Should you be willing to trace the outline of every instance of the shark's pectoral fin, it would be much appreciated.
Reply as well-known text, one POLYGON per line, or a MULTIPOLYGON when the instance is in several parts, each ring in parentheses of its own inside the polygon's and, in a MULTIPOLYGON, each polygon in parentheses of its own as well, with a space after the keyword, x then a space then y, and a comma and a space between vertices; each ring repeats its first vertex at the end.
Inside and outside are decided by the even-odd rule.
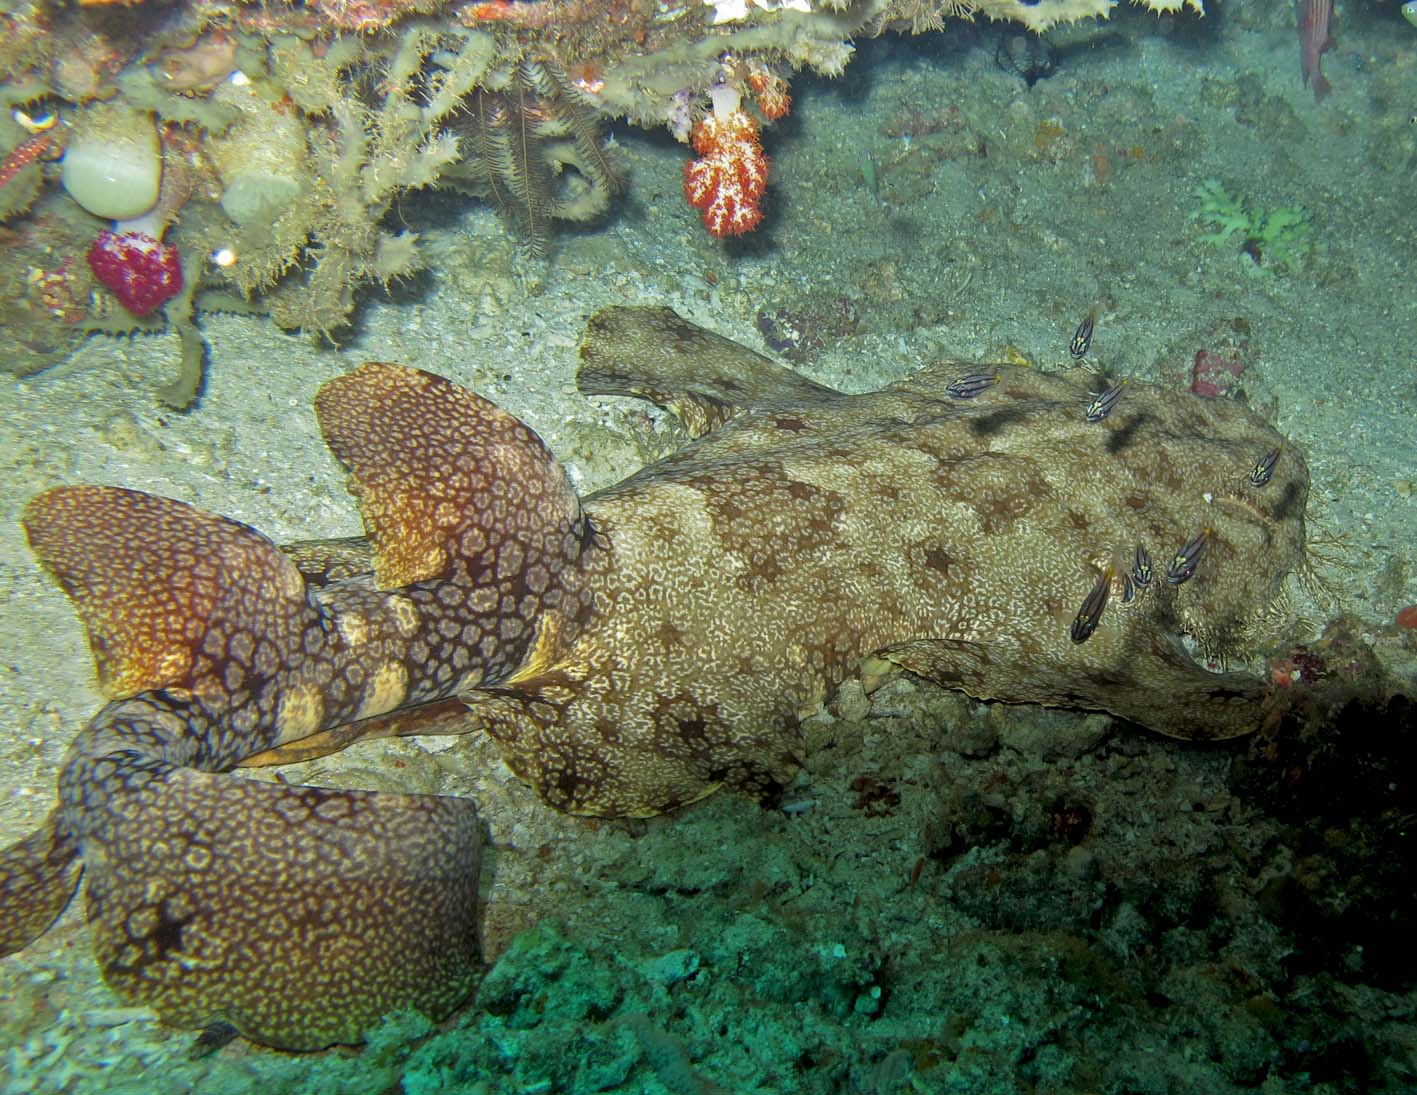
POLYGON ((253 1040, 291 1050, 355 1042, 388 1011, 411 1006, 439 1018, 467 996, 478 964, 477 892, 482 836, 471 800, 277 785, 172 768, 146 785, 114 797, 85 839, 86 891, 97 956, 105 980, 121 997, 150 1004, 169 1022, 187 1027, 225 1021, 253 1040))
POLYGON ((1134 646, 1116 664, 1029 662, 1013 653, 1007 658, 994 658, 989 644, 964 640, 934 639, 916 640, 888 646, 862 661, 861 678, 868 693, 896 667, 948 688, 959 689, 978 699, 1104 711, 1173 737, 1191 740, 1221 740, 1255 731, 1260 724, 1269 690, 1264 681, 1243 673, 1212 673, 1194 662, 1171 635, 1156 631, 1149 645, 1134 646))
POLYGON ((863 684, 869 692, 898 669, 929 680, 945 688, 958 689, 976 695, 991 673, 991 659, 987 645, 967 640, 927 639, 906 641, 888 646, 863 659, 860 668, 863 684))
POLYGON ((1158 631, 1152 634, 1149 646, 1132 661, 1130 679, 1125 687, 1116 690, 1107 709, 1157 732, 1180 739, 1205 741, 1224 740, 1258 731, 1274 692, 1268 682, 1251 674, 1239 672, 1212 672, 1197 663, 1182 647, 1177 637, 1158 631))
POLYGON ((82 867, 74 840, 59 830, 58 810, 54 810, 41 827, 19 842, 0 852, 0 955, 10 954, 26 946, 45 931, 66 907, 77 887, 82 867))
POLYGON ((578 386, 587 395, 615 395, 643 398, 675 413, 691 437, 698 438, 723 424, 742 409, 785 407, 842 399, 841 395, 806 378, 741 345, 683 319, 670 308, 615 306, 603 309, 591 317, 581 347, 578 386))

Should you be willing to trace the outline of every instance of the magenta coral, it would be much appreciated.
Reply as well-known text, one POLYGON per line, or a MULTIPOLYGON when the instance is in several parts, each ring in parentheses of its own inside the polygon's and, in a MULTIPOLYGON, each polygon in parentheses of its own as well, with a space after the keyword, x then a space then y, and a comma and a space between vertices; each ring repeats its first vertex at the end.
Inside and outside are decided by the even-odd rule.
POLYGON ((179 293, 183 286, 183 275, 176 248, 142 232, 115 233, 106 229, 100 232, 87 253, 88 262, 95 277, 114 293, 127 310, 138 317, 146 315, 179 293))

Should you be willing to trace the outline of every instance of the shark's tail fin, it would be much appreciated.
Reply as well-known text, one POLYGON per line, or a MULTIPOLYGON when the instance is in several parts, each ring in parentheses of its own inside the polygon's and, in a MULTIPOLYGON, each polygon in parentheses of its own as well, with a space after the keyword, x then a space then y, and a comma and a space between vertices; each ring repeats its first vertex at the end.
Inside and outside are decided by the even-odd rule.
POLYGON ((81 869, 76 842, 60 830, 57 810, 52 812, 41 827, 24 839, 0 852, 0 955, 10 954, 25 947, 45 931, 67 905, 77 886, 81 869))
POLYGON ((25 512, 31 546, 71 597, 85 622, 109 704, 77 738, 59 780, 60 809, 48 826, 0 856, 0 944, 23 947, 61 910, 76 880, 75 852, 84 860, 89 916, 103 978, 125 999, 149 1004, 175 1025, 227 1022, 253 1040, 297 1050, 355 1041, 386 1012, 410 1006, 441 1016, 467 994, 478 965, 477 890, 482 835, 471 800, 271 784, 213 774, 292 731, 322 726, 320 669, 343 640, 310 599, 299 571, 273 544, 244 526, 169 500, 110 488, 62 488, 39 496, 25 512), (288 671, 304 656, 303 675, 288 671))
MULTIPOLYGON (((481 844, 476 808, 469 799, 281 785, 173 767, 146 782, 131 778, 85 835, 87 901, 97 960, 107 982, 121 997, 153 1005, 167 1022, 186 1027, 225 1021, 255 1041, 298 1051, 358 1041, 385 1013, 410 1006, 440 1019, 468 995, 478 968, 477 893, 481 844)), ((109 755, 100 762, 116 776, 122 761, 109 755)))

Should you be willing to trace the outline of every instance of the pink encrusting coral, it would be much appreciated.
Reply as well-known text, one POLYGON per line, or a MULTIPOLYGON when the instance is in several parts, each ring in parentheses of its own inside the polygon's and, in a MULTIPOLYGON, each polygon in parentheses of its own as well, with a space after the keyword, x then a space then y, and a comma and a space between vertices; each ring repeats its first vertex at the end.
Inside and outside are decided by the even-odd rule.
POLYGON ((127 310, 137 316, 145 316, 180 292, 183 286, 183 275, 177 249, 143 232, 132 231, 119 234, 104 228, 87 251, 89 265, 95 277, 113 293, 127 310))
POLYGON ((1246 368, 1246 364, 1236 358, 1202 349, 1195 354, 1193 367, 1191 390, 1194 394, 1209 398, 1214 398, 1230 395, 1237 387, 1236 381, 1246 368))

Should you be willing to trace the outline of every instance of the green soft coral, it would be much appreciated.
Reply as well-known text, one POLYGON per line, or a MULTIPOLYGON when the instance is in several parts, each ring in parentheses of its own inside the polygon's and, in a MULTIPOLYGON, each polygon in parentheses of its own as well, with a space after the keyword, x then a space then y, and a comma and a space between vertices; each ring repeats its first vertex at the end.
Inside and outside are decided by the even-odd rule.
POLYGON ((1273 274, 1277 269, 1292 274, 1301 269, 1313 250, 1312 230, 1305 210, 1301 207, 1280 207, 1267 212, 1255 209, 1243 198, 1230 194, 1219 181, 1212 179, 1201 184, 1195 191, 1201 205, 1190 214, 1190 218, 1214 229, 1202 236, 1203 241, 1215 247, 1222 247, 1238 236, 1245 252, 1253 261, 1253 270, 1273 274))

